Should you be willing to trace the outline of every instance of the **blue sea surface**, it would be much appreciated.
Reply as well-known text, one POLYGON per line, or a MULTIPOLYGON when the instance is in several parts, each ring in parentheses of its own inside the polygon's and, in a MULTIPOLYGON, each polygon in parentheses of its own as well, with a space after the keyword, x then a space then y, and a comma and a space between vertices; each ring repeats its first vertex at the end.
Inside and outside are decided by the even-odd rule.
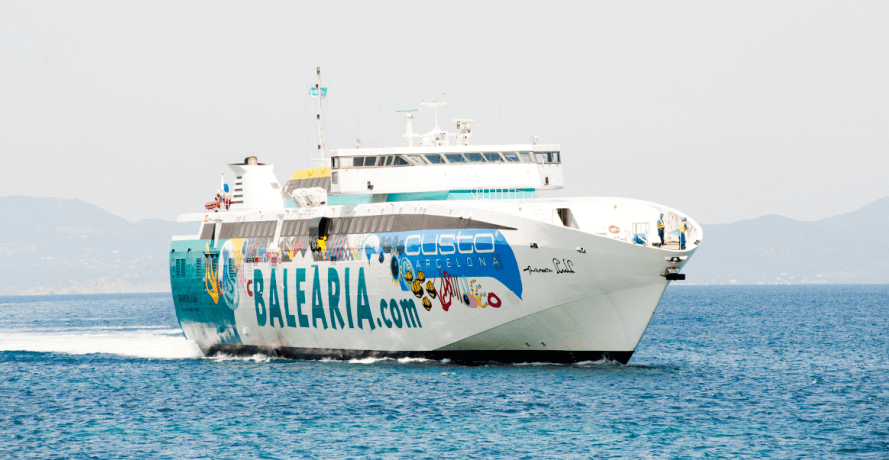
POLYGON ((409 458, 658 458, 691 457, 889 458, 889 286, 670 286, 629 366, 606 362, 560 365, 544 364, 461 366, 445 362, 416 360, 298 361, 266 358, 203 357, 180 333, 169 294, 26 297, 0 297, 0 458, 338 458, 342 457, 409 458))

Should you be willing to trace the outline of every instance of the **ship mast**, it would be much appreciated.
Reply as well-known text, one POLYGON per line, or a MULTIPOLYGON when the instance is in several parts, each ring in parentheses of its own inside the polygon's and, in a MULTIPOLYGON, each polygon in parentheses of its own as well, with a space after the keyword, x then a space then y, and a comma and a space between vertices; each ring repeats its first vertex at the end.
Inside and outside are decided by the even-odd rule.
POLYGON ((319 159, 325 159, 325 149, 322 118, 322 101, 326 96, 326 88, 321 87, 320 67, 317 67, 317 73, 318 81, 314 88, 309 93, 317 99, 317 113, 316 117, 317 121, 318 137, 318 143, 319 159))

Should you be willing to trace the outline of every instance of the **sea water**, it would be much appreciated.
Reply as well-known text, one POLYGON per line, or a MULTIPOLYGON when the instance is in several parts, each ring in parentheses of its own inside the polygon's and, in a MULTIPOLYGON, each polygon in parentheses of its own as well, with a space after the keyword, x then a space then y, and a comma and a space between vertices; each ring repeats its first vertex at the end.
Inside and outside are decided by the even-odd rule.
POLYGON ((478 458, 700 457, 889 458, 889 286, 762 286, 740 287, 670 286, 629 366, 606 361, 563 365, 540 363, 468 366, 425 360, 298 361, 267 358, 204 357, 180 332, 169 294, 26 297, 0 297, 0 458, 334 458, 345 457, 478 458))

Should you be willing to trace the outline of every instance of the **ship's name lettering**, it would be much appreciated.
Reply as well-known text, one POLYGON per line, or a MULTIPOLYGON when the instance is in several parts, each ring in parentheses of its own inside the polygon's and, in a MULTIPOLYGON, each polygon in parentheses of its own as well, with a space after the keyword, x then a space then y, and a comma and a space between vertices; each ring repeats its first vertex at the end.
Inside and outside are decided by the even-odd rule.
POLYGON ((328 320, 332 329, 360 328, 371 331, 384 325, 388 328, 421 328, 422 326, 414 299, 398 300, 380 299, 380 316, 375 319, 370 306, 363 267, 359 267, 357 279, 356 294, 352 296, 352 286, 350 282, 350 267, 346 267, 342 281, 336 267, 327 268, 327 293, 323 295, 318 265, 312 265, 311 306, 307 304, 307 268, 297 268, 292 271, 285 268, 280 271, 281 279, 279 288, 279 270, 271 269, 268 280, 268 290, 264 286, 266 282, 260 269, 254 269, 253 285, 254 289, 254 303, 258 325, 283 328, 303 328, 328 329, 328 320), (295 306, 291 304, 290 282, 293 278, 295 306), (355 304, 354 316, 352 305, 353 299, 355 304))
POLYGON ((563 274, 567 273, 574 274, 575 272, 573 269, 573 261, 565 259, 560 260, 556 258, 553 258, 553 262, 555 269, 556 274, 563 274))
POLYGON ((529 274, 540 273, 550 273, 554 270, 547 268, 534 268, 529 265, 522 271, 529 272, 529 274))
POLYGON ((573 263, 571 260, 565 259, 560 260, 556 258, 553 258, 554 269, 546 268, 538 268, 527 266, 523 271, 532 274, 546 274, 550 273, 561 274, 574 274, 573 263))
POLYGON ((178 302, 185 303, 196 303, 198 302, 198 298, 197 294, 191 293, 187 294, 178 294, 177 297, 178 302))

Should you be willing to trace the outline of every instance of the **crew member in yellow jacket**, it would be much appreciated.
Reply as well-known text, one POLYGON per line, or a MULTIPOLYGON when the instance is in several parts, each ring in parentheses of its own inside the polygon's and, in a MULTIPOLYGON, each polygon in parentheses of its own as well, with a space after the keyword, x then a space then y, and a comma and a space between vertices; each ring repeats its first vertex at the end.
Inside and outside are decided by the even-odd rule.
POLYGON ((685 251, 686 247, 686 234, 689 228, 687 222, 687 218, 682 218, 682 222, 680 228, 681 233, 680 234, 680 249, 685 251))
POLYGON ((660 217, 657 221, 657 227, 658 235, 660 239, 660 244, 663 246, 665 242, 664 237, 665 227, 663 219, 664 215, 660 213, 660 217))

